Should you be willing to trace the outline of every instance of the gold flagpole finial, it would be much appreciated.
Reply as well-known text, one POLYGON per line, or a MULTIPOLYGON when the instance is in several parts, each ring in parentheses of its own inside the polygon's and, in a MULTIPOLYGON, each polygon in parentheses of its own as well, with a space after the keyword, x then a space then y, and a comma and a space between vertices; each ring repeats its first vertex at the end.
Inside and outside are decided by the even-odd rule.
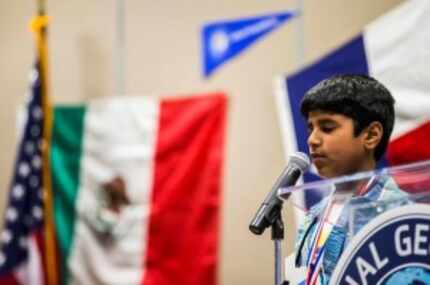
POLYGON ((44 15, 43 16, 39 15, 37 16, 35 16, 30 22, 29 27, 30 25, 30 30, 36 33, 37 34, 41 31, 43 32, 46 28, 49 22, 49 20, 48 16, 44 15))
POLYGON ((49 21, 48 16, 46 16, 46 0, 37 0, 37 14, 30 22, 30 30, 37 34, 41 33, 39 32, 44 32, 47 26, 49 21))

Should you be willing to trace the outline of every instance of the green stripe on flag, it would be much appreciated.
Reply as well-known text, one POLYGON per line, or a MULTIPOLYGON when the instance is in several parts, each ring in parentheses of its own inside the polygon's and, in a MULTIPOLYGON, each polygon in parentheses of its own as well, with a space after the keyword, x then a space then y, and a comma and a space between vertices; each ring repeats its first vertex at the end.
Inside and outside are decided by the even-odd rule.
POLYGON ((63 106, 54 108, 54 120, 52 137, 51 154, 52 180, 53 184, 55 225, 61 253, 61 258, 62 262, 61 266, 63 283, 67 278, 67 270, 66 266, 73 240, 75 219, 75 204, 78 194, 78 189, 80 178, 80 164, 82 149, 82 139, 84 128, 84 121, 86 109, 84 106, 78 106, 68 107, 63 106))

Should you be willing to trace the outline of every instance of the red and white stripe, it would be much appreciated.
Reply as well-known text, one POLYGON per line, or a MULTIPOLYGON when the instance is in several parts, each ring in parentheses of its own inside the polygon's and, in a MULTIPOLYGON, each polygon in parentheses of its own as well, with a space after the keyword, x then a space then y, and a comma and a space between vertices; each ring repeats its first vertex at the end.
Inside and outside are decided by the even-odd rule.
POLYGON ((427 146, 430 142, 430 74, 427 69, 430 61, 430 50, 428 46, 430 42, 430 16, 430 2, 426 0, 409 0, 367 26, 364 31, 364 37, 370 75, 375 77, 388 87, 395 99, 396 122, 388 149, 387 157, 390 164, 395 165, 430 159, 430 151, 427 146))

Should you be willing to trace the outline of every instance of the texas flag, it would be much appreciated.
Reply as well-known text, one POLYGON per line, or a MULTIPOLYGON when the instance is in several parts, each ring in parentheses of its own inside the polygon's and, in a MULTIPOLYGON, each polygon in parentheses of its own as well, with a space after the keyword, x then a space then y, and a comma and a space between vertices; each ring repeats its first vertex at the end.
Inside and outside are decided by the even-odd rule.
MULTIPOLYGON (((320 81, 337 74, 348 73, 368 74, 383 83, 391 92, 396 101, 395 107, 396 119, 394 128, 386 155, 380 162, 379 166, 389 166, 430 159, 430 74, 429 70, 430 60, 430 0, 409 0, 374 21, 365 27, 362 33, 313 64, 290 76, 282 78, 277 82, 277 96, 286 154, 298 151, 308 153, 306 124, 300 113, 300 102, 306 91, 320 81)), ((304 205, 307 209, 314 201, 311 194, 307 194, 304 198, 304 205)), ((304 178, 306 182, 317 179, 316 175, 306 174, 304 178)))

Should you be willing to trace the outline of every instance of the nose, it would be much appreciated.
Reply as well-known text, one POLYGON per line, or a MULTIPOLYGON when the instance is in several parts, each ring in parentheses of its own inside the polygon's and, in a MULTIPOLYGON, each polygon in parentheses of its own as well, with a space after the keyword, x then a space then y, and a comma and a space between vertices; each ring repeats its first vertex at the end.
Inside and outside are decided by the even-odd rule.
POLYGON ((308 138, 307 143, 310 150, 314 150, 321 145, 322 141, 321 137, 317 130, 315 129, 309 134, 308 138))

